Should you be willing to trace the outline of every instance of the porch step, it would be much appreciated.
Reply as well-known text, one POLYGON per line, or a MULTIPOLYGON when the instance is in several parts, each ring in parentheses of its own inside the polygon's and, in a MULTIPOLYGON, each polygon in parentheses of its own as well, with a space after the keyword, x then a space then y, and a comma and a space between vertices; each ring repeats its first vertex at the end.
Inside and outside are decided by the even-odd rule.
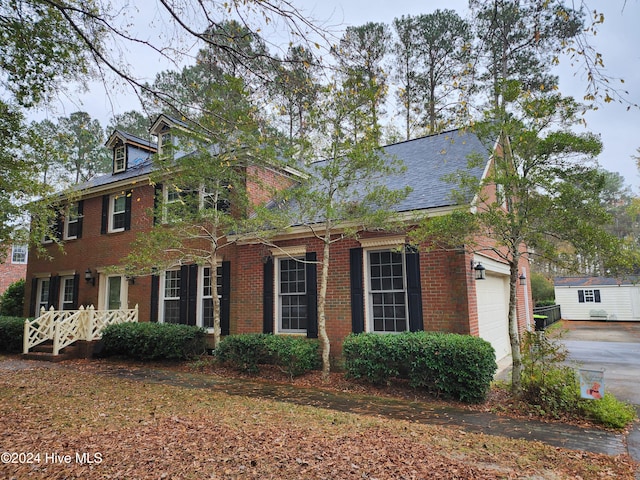
POLYGON ((27 359, 57 362, 70 359, 79 358, 91 358, 93 355, 101 350, 101 341, 94 341, 90 342, 84 341, 77 341, 71 345, 63 348, 58 355, 53 355, 53 341, 47 341, 34 347, 28 353, 23 354, 23 358, 27 359))

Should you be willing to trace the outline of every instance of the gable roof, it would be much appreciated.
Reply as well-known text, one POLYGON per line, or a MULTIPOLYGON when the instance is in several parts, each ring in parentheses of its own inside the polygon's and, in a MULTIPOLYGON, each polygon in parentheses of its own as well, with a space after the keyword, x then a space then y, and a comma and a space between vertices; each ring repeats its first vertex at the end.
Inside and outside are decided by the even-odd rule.
POLYGON ((554 277, 554 286, 559 287, 585 287, 608 286, 633 285, 637 284, 640 280, 640 277, 634 276, 622 278, 604 277, 554 277))
POLYGON ((106 148, 112 148, 114 145, 117 139, 121 139, 125 143, 131 144, 145 149, 153 152, 157 151, 157 143, 142 138, 119 129, 115 129, 109 137, 105 144, 106 148))
POLYGON ((403 162, 406 169, 403 173, 389 177, 386 182, 386 186, 391 189, 400 189, 408 186, 412 188, 411 193, 395 208, 399 212, 449 206, 456 204, 450 196, 457 186, 442 178, 463 169, 480 181, 482 177, 489 158, 489 150, 471 130, 457 129, 390 145, 383 147, 384 153, 403 162), (471 155, 479 155, 486 160, 483 165, 468 169, 468 163, 471 155))

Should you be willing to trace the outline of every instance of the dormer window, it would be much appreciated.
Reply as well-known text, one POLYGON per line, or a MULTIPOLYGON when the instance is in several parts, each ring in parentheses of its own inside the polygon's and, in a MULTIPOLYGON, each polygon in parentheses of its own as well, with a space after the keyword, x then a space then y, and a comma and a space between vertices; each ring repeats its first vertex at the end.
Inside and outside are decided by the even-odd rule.
POLYGON ((125 145, 120 145, 115 147, 114 152, 114 170, 113 168, 114 173, 125 171, 126 167, 125 145))
POLYGON ((170 153, 170 151, 172 144, 172 140, 171 133, 168 132, 164 133, 160 136, 160 142, 159 149, 161 153, 165 154, 165 155, 170 153))

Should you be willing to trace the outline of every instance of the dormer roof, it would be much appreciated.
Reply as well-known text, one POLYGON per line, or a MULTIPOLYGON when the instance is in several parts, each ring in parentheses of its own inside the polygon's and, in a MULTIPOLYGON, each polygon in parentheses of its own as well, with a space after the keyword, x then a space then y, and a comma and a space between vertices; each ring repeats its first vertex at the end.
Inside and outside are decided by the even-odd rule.
POLYGON ((147 151, 151 153, 156 153, 157 149, 157 144, 148 140, 136 136, 118 129, 115 129, 108 139, 105 145, 107 148, 112 149, 119 143, 129 144, 147 151))
POLYGON ((166 129, 174 127, 178 127, 184 129, 188 129, 189 127, 187 123, 174 117, 164 114, 160 114, 157 118, 152 125, 150 129, 150 133, 157 135, 161 134, 166 129))

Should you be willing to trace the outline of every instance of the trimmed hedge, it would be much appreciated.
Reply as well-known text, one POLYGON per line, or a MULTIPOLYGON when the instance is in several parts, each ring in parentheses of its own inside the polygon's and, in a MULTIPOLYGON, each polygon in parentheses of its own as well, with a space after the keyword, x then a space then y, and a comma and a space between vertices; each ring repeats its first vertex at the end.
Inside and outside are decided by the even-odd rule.
POLYGON ((22 315, 23 311, 25 288, 25 279, 21 279, 10 284, 0 298, 0 316, 18 317, 22 315))
POLYGON ((157 360, 161 359, 176 360, 187 359, 203 353, 206 349, 204 329, 186 325, 143 322, 129 322, 127 323, 109 325, 103 330, 102 337, 104 344, 102 355, 107 356, 118 355, 143 360, 157 360))
POLYGON ((0 318, 0 352, 9 353, 21 353, 23 348, 24 324, 25 318, 4 316, 0 318))
POLYGON ((259 373, 259 364, 269 364, 276 365, 291 377, 299 376, 311 370, 319 368, 320 363, 319 350, 319 344, 318 340, 292 336, 265 334, 242 334, 226 336, 220 343, 215 353, 218 360, 240 371, 251 373, 259 373))
POLYGON ((477 337, 447 333, 423 332, 410 332, 394 335, 382 335, 373 333, 351 334, 343 342, 343 355, 348 376, 376 384, 390 383, 394 378, 408 379, 412 387, 425 389, 433 394, 470 403, 476 403, 484 401, 497 368, 494 349, 489 342, 477 337))

